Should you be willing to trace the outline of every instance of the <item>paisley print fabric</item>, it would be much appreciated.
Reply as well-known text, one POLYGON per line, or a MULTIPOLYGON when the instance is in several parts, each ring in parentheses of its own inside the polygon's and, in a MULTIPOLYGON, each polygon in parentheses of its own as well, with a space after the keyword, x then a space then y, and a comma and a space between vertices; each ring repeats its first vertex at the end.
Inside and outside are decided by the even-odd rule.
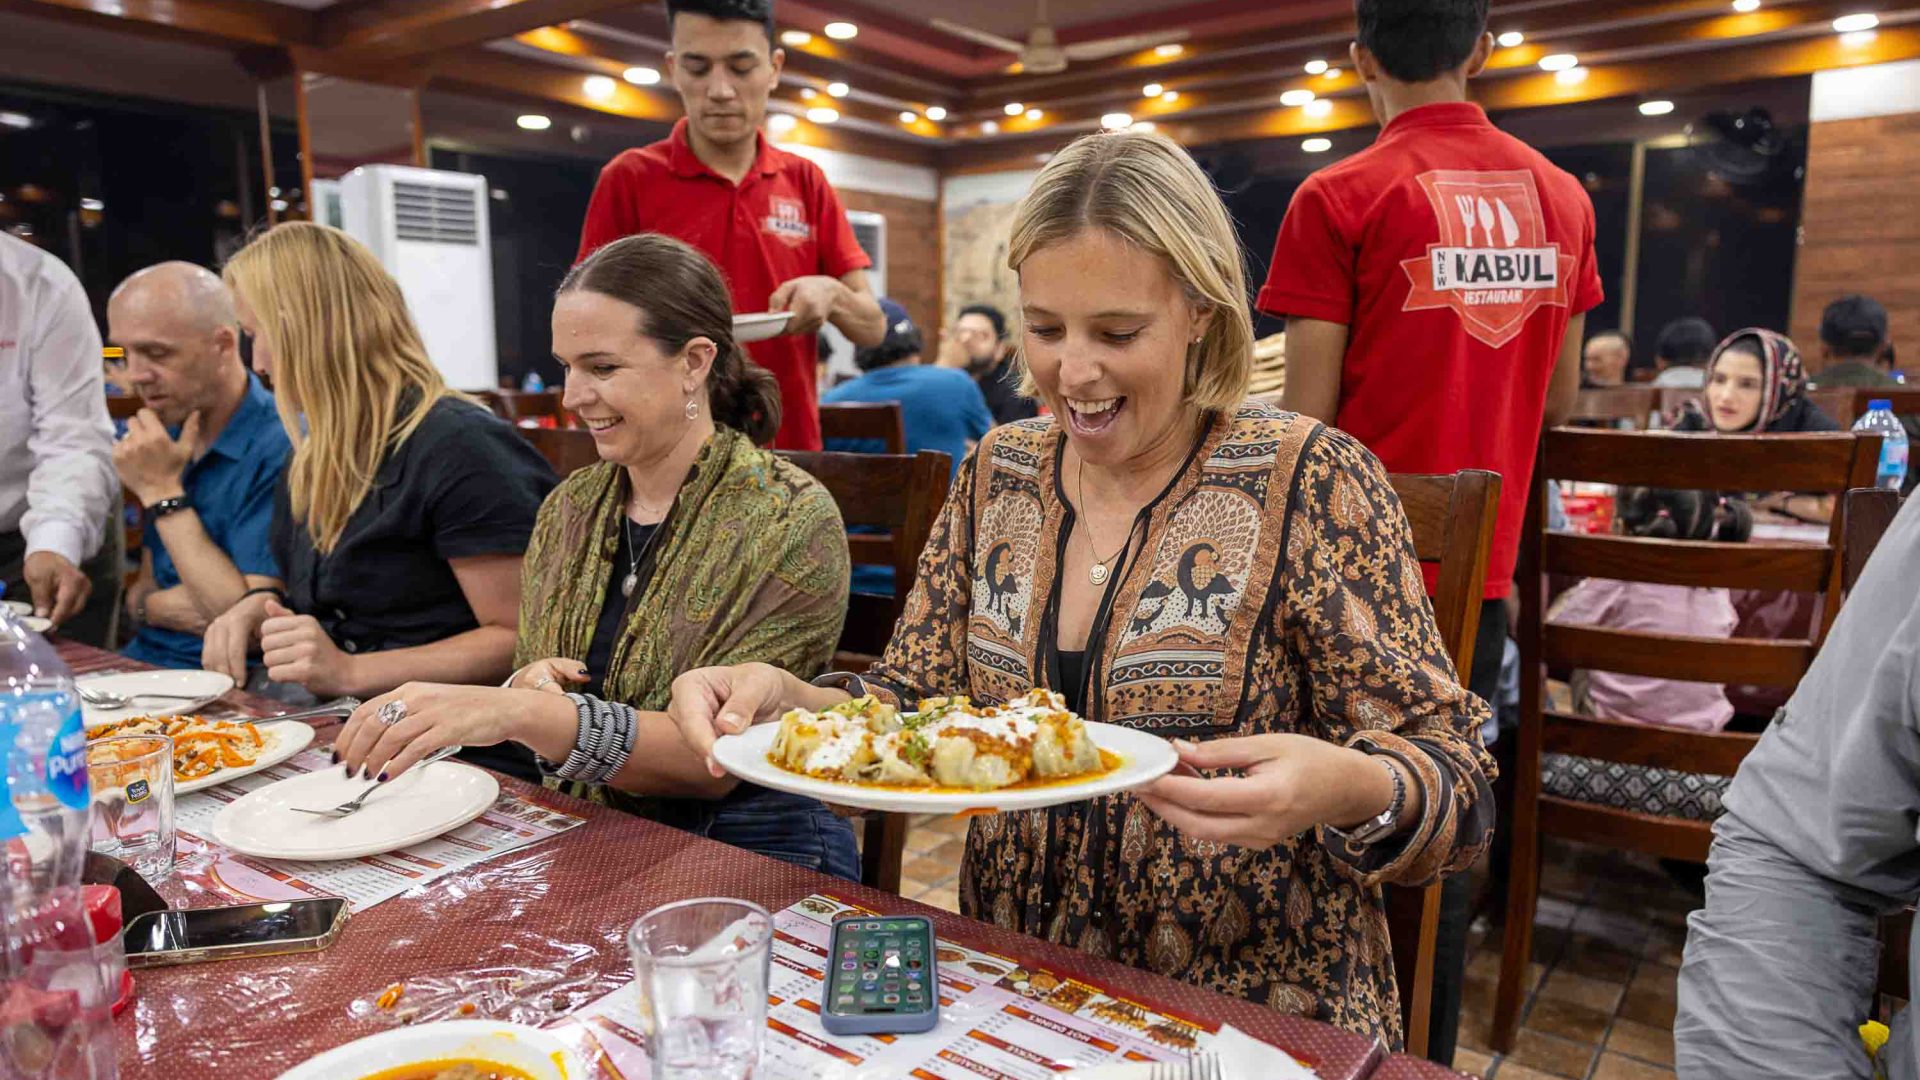
MULTIPOLYGON (((975 818, 960 880, 962 909, 981 919, 1400 1044, 1398 1006, 1379 884, 1420 884, 1470 864, 1492 830, 1491 762, 1477 740, 1486 707, 1462 689, 1435 627, 1403 514, 1377 461, 1350 437, 1296 415, 1251 403, 1213 420, 1181 472, 1146 512, 1145 543, 1116 569, 1108 587, 1109 619, 1089 641, 1089 718, 1191 739, 1296 732, 1393 754, 1419 779, 1428 809, 1414 830, 1385 844, 1353 848, 1326 834, 1305 834, 1263 852, 1186 838, 1125 794, 1049 810, 975 818)), ((1059 483, 1063 437, 1048 418, 998 428, 965 463, 921 561, 918 581, 883 662, 868 674, 870 687, 900 701, 956 691, 997 703, 1043 683, 1055 647, 1045 623, 1073 514, 1059 483)))

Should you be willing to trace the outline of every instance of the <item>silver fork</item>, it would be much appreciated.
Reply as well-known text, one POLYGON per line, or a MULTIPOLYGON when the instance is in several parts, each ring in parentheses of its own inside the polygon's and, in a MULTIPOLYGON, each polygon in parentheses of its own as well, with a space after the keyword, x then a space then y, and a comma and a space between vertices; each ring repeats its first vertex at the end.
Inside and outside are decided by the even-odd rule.
POLYGON ((130 695, 124 695, 108 691, 93 690, 82 687, 77 690, 83 701, 100 708, 113 709, 123 708, 135 701, 148 699, 163 700, 192 701, 200 700, 206 696, 202 694, 176 694, 156 692, 142 692, 130 695))
MULTIPOLYGON (((314 809, 295 807, 289 809, 318 816, 341 818, 348 817, 364 808, 365 801, 383 785, 384 781, 376 781, 351 800, 330 809, 314 809)), ((460 744, 442 748, 428 755, 415 764, 413 768, 421 768, 451 756, 463 748, 460 744)))

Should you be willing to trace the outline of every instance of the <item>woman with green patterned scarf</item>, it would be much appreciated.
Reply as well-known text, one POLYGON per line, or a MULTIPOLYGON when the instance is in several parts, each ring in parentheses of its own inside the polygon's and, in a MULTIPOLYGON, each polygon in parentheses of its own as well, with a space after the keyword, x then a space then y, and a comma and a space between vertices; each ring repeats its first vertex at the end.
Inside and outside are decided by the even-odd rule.
POLYGON ((844 527, 831 497, 811 476, 755 445, 779 427, 779 394, 771 374, 750 363, 732 338, 729 297, 718 271, 699 252, 676 240, 648 233, 608 244, 573 269, 560 288, 553 316, 553 352, 567 367, 565 403, 593 433, 601 463, 572 473, 544 502, 524 561, 516 672, 504 689, 410 683, 357 709, 335 748, 348 771, 386 780, 441 746, 518 742, 535 750, 544 773, 643 816, 815 869, 857 879, 858 859, 851 827, 816 801, 712 777, 664 714, 674 676, 690 669, 758 660, 808 678, 826 667, 845 617, 850 576, 844 527))

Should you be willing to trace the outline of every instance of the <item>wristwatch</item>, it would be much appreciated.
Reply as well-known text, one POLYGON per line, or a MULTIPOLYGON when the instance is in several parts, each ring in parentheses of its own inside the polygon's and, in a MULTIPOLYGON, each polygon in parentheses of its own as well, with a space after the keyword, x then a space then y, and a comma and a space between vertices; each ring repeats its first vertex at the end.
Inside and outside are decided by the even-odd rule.
POLYGON ((187 495, 182 494, 156 501, 145 508, 149 519, 156 521, 164 517, 179 511, 192 508, 192 503, 187 495))
POLYGON ((811 685, 823 688, 842 689, 856 699, 867 696, 869 692, 864 680, 860 675, 850 672, 827 672, 810 680, 811 685))
POLYGON ((1392 779, 1393 790, 1389 805, 1378 815, 1369 819, 1350 829, 1344 829, 1328 826, 1328 831, 1335 836, 1353 844, 1368 845, 1392 835, 1397 829, 1406 802, 1406 782, 1399 768, 1394 767, 1393 759, 1385 754, 1375 755, 1387 769, 1392 779))

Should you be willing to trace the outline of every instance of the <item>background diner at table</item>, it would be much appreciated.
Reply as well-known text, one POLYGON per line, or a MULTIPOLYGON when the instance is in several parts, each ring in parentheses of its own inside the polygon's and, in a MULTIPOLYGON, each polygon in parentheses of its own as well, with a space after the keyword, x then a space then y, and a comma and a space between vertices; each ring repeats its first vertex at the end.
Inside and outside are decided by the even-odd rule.
POLYGON ((21 0, 0 10, 0 605, 0 1076, 83 1080, 195 1074, 412 1080, 464 1059, 485 1076, 924 1076, 1425 1077, 1920 1076, 1905 972, 1913 890, 1861 862, 1862 792, 1903 792, 1920 767, 1852 730, 1898 693, 1917 417, 1901 354, 1916 332, 1920 44, 1911 13, 1875 0, 1361 0, 1340 4, 704 0, 424 6, 389 0, 191 0, 122 7, 21 0), (1773 939, 1818 924, 1846 978, 1773 939), (1763 1001, 1738 976, 1798 965, 1808 985, 1763 1001))

